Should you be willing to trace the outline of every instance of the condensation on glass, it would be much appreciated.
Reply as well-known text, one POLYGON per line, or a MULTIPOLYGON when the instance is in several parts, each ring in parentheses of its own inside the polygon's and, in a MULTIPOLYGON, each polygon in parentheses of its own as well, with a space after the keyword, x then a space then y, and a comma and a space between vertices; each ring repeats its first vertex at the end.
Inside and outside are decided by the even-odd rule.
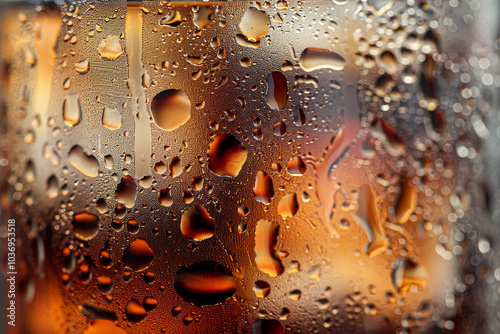
POLYGON ((484 331, 498 329, 498 289, 484 297, 482 287, 500 279, 487 217, 483 231, 475 221, 493 210, 488 204, 497 179, 490 185, 484 173, 482 143, 490 136, 487 116, 496 105, 483 97, 482 88, 494 92, 500 82, 487 41, 471 40, 481 4, 477 1, 314 0, 201 2, 197 1, 107 1, 7 6, 1 11, 1 110, 2 221, 14 216, 18 222, 19 300, 23 307, 20 333, 364 333, 465 332, 485 326, 484 331))

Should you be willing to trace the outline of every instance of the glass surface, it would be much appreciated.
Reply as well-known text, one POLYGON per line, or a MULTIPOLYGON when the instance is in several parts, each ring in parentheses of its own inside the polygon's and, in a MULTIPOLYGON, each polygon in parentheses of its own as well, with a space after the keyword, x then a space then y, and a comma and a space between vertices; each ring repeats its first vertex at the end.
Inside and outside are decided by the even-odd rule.
POLYGON ((2 271, 3 333, 19 333, 497 333, 500 329, 500 267, 498 257, 499 116, 498 7, 497 1, 458 0, 391 0, 181 1, 3 2, 0 15, 0 131, 2 271))

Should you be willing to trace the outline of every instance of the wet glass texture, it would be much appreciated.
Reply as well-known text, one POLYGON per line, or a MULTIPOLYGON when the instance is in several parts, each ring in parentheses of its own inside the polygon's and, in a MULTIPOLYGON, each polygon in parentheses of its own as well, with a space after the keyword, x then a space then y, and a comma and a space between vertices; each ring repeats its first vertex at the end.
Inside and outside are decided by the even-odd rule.
POLYGON ((497 1, 459 0, 375 0, 161 1, 4 2, 0 15, 0 141, 2 237, 4 242, 8 218, 17 220, 17 326, 6 333, 267 333, 496 333, 500 330, 499 191, 499 104, 500 72, 497 1))

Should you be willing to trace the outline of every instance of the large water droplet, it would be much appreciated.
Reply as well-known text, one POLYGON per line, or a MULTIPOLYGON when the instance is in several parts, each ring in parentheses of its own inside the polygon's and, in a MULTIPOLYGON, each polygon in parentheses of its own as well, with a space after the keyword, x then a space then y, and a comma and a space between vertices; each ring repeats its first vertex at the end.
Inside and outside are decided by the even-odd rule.
POLYGON ((182 22, 182 18, 180 12, 179 12, 176 10, 171 10, 165 17, 160 20, 160 25, 166 25, 171 27, 175 27, 179 26, 182 22))
POLYGON ((382 222, 378 206, 378 201, 373 186, 364 184, 360 189, 359 208, 356 218, 358 222, 364 229, 368 236, 370 243, 366 251, 369 256, 375 256, 385 251, 389 244, 384 232, 382 229, 382 222))
POLYGON ((281 263, 275 256, 275 248, 277 241, 279 225, 266 220, 261 220, 257 222, 255 237, 255 262, 259 270, 273 277, 280 275, 284 270, 284 269, 281 263))
POLYGON ((263 203, 267 205, 269 204, 274 195, 274 190, 272 180, 265 172, 259 171, 256 176, 253 191, 256 200, 263 203))
POLYGON ((258 41, 269 32, 270 26, 270 19, 267 13, 259 10, 254 7, 250 7, 245 13, 242 18, 239 26, 242 32, 248 40, 253 41, 258 41))
POLYGON ((190 239, 199 241, 212 237, 214 233, 215 229, 215 219, 211 217, 205 208, 200 205, 196 205, 196 206, 188 210, 182 215, 181 224, 181 231, 183 235, 190 239))
POLYGON ((56 176, 55 175, 51 175, 48 180, 47 183, 46 193, 48 197, 52 199, 57 197, 59 192, 59 182, 56 176))
POLYGON ((81 107, 79 97, 79 95, 75 93, 76 94, 71 94, 67 95, 63 103, 63 117, 66 123, 71 126, 74 126, 80 122, 81 116, 81 107))
POLYGON ((123 261, 124 265, 132 270, 137 272, 142 271, 148 268, 151 264, 154 258, 154 253, 145 240, 141 239, 135 239, 125 250, 123 254, 123 261))
POLYGON ((392 275, 392 279, 394 286, 400 293, 404 293, 409 290, 411 286, 416 286, 423 289, 426 285, 427 276, 427 272, 423 266, 412 261, 408 259, 402 258, 397 258, 394 263, 393 268, 392 275))
POLYGON ((334 70, 341 70, 344 68, 345 62, 344 58, 338 54, 332 51, 324 49, 316 48, 306 48, 302 53, 299 62, 300 67, 304 70, 308 72, 312 71, 326 68, 334 70))
POLYGON ((78 213, 73 216, 73 228, 77 237, 82 240, 86 241, 90 240, 96 236, 99 231, 100 224, 100 220, 96 215, 84 212, 78 213))
POLYGON ((144 320, 147 314, 147 312, 141 304, 135 299, 130 299, 125 306, 125 313, 128 321, 138 323, 136 322, 140 322, 144 320))
POLYGON ((115 130, 120 128, 122 120, 121 119, 121 115, 119 111, 115 108, 111 108, 105 107, 104 110, 102 119, 103 125, 107 128, 111 130, 115 130))
POLYGON ((412 178, 406 177, 400 182, 400 192, 394 206, 395 208, 396 223, 405 224, 409 219, 416 207, 417 201, 416 191, 414 185, 410 184, 412 178))
POLYGON ((183 169, 180 159, 178 157, 174 157, 170 163, 169 166, 170 174, 172 178, 178 177, 181 173, 182 173, 183 169))
POLYGON ((75 63, 75 69, 78 73, 83 74, 87 73, 89 70, 90 65, 89 63, 89 59, 86 59, 79 62, 75 63))
POLYGON ((157 94, 153 99, 151 103, 151 108, 153 115, 154 122, 161 128, 168 131, 172 130, 184 124, 189 120, 190 116, 191 103, 187 95, 184 91, 180 90, 169 89, 157 94))
POLYGON ((253 290, 257 298, 265 298, 270 294, 271 288, 269 284, 267 282, 259 280, 260 281, 256 281, 254 284, 253 290))
POLYGON ((116 189, 115 196, 116 201, 123 203, 127 208, 132 208, 135 204, 137 186, 133 178, 129 176, 124 176, 121 181, 118 185, 116 189))
POLYGON ((217 136, 216 136, 210 144, 208 153, 209 157, 209 168, 216 174, 220 176, 227 176, 234 177, 238 175, 246 160, 247 156, 247 150, 232 134, 222 134, 217 136))
POLYGON ((266 79, 267 86, 266 97, 266 101, 268 105, 272 108, 276 110, 281 110, 286 107, 287 99, 287 82, 285 76, 280 72, 275 71, 268 75, 266 79))
POLYGON ((291 193, 283 196, 278 205, 278 214, 285 218, 286 217, 293 217, 296 213, 298 210, 298 205, 297 198, 295 193, 291 193))
POLYGON ((236 292, 236 282, 230 270, 215 262, 210 261, 193 264, 182 268, 177 273, 174 280, 174 286, 176 290, 183 299, 198 306, 218 304, 230 297, 236 292))
POLYGON ((91 177, 95 177, 98 175, 99 165, 97 159, 94 157, 86 154, 81 146, 75 145, 70 151, 68 157, 68 162, 79 171, 85 175, 91 177))
POLYGON ((213 23, 212 20, 213 9, 211 7, 207 6, 201 6, 194 12, 193 17, 193 22, 198 28, 203 29, 207 29, 211 27, 213 23))
POLYGON ((106 39, 102 39, 98 47, 98 51, 100 56, 105 59, 116 60, 119 56, 123 54, 122 45, 121 47, 120 41, 118 36, 113 36, 109 35, 106 39))

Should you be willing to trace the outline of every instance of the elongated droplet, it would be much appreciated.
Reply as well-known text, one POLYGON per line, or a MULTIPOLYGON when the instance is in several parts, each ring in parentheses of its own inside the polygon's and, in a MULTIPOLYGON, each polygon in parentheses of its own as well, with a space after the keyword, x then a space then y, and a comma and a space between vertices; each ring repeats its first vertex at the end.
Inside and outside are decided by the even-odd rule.
POLYGON ((255 261, 258 268, 263 272, 273 277, 280 275, 284 270, 280 260, 275 257, 275 248, 277 241, 279 225, 266 220, 261 220, 257 222, 255 237, 255 261))
POLYGON ((288 99, 287 94, 287 82, 285 76, 280 72, 275 71, 268 75, 266 81, 267 85, 266 100, 267 104, 272 108, 276 110, 281 110, 285 108, 288 99))
POLYGON ((81 116, 81 107, 79 98, 79 94, 70 94, 66 96, 66 97, 63 103, 63 117, 66 123, 71 126, 74 126, 80 122, 81 116))
POLYGON ((336 53, 332 51, 326 49, 312 48, 306 48, 302 53, 299 62, 300 67, 307 72, 322 69, 330 69, 338 71, 343 69, 345 65, 345 61, 343 57, 336 53))

